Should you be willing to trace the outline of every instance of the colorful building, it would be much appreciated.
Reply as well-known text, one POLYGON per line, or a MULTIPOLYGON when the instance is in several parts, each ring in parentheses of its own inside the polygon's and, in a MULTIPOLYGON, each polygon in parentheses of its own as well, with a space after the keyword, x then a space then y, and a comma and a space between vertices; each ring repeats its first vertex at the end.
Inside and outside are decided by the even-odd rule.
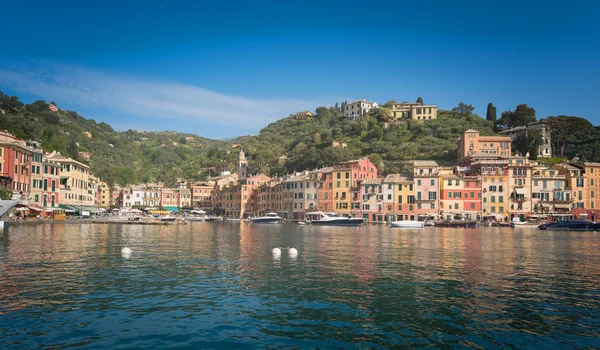
POLYGON ((439 216, 439 166, 437 162, 428 160, 426 161, 418 160, 413 162, 413 173, 415 185, 415 195, 416 205, 415 214, 422 219, 428 217, 435 217, 439 216))
POLYGON ((517 217, 523 222, 527 216, 531 215, 532 211, 532 198, 531 183, 532 167, 537 164, 524 157, 513 156, 509 158, 508 171, 508 181, 509 203, 508 213, 511 221, 517 217))

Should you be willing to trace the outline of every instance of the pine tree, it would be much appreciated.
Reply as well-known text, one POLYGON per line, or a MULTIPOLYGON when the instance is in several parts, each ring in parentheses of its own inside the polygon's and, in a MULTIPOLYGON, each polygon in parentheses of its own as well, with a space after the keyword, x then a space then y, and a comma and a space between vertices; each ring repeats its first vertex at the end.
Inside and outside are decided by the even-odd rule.
POLYGON ((486 120, 494 122, 497 120, 496 107, 490 102, 487 107, 486 120))

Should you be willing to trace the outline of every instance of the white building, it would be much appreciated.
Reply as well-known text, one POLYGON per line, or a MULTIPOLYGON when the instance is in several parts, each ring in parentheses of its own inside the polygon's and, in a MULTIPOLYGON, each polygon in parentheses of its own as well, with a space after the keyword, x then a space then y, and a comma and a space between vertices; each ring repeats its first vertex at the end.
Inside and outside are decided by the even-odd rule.
POLYGON ((130 208, 136 206, 143 206, 145 193, 143 185, 134 185, 124 191, 123 196, 123 207, 130 208))
POLYGON ((521 126, 499 132, 499 133, 510 137, 513 141, 518 136, 524 133, 526 134, 528 130, 536 130, 541 132, 542 142, 538 150, 538 157, 545 158, 555 157, 559 152, 556 146, 552 142, 550 126, 548 122, 544 120, 540 120, 535 122, 530 123, 526 126, 521 126))
POLYGON ((364 99, 342 104, 342 111, 344 114, 344 116, 350 119, 355 119, 365 115, 366 114, 377 109, 380 106, 375 102, 369 102, 364 99))

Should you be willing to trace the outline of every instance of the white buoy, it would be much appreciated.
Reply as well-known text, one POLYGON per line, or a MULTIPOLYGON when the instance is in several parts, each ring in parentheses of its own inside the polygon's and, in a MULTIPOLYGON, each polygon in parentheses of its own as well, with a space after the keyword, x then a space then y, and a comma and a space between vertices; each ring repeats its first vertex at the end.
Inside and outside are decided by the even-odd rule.
POLYGON ((298 256, 298 252, 296 248, 291 247, 291 248, 288 249, 288 254, 290 258, 296 258, 298 256))
POLYGON ((272 253, 274 257, 280 257, 281 255, 281 249, 277 247, 276 247, 272 249, 272 253))
POLYGON ((129 248, 127 247, 123 247, 125 248, 122 248, 121 253, 124 254, 131 254, 132 252, 133 251, 129 248))

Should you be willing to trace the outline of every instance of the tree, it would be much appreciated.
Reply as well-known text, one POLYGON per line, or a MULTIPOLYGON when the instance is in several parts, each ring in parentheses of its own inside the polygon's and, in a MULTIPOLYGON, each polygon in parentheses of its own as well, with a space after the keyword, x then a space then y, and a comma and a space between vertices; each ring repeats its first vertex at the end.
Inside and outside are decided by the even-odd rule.
POLYGON ((378 170, 380 172, 382 172, 384 168, 383 158, 377 153, 372 153, 372 154, 368 156, 368 158, 378 170))
POLYGON ((538 153, 539 148, 542 143, 542 133, 538 130, 528 130, 525 132, 520 134, 514 139, 512 144, 513 148, 517 151, 522 155, 529 153, 529 159, 533 160, 537 159, 538 153))
POLYGON ((422 105, 423 104, 423 100, 422 97, 418 97, 416 102, 422 105))
POLYGON ((133 169, 132 169, 128 167, 120 167, 115 170, 115 180, 118 184, 122 186, 126 186, 135 182, 133 169))
POLYGON ((496 121, 496 126, 500 128, 509 129, 520 126, 526 126, 530 123, 536 121, 536 113, 535 109, 525 104, 519 104, 515 110, 516 111, 506 111, 502 113, 501 118, 496 121))
POLYGON ((393 116, 391 110, 387 108, 383 107, 381 107, 376 110, 374 114, 375 118, 380 122, 389 122, 393 120, 393 116))
POLYGON ((497 116, 496 107, 490 102, 487 107, 486 120, 494 122, 496 122, 497 118, 497 116))
POLYGON ((397 101, 392 99, 392 100, 387 101, 386 103, 381 106, 384 107, 390 109, 392 108, 394 104, 397 104, 397 101))
POLYGON ((466 117, 472 115, 475 108, 474 106, 466 104, 467 103, 461 102, 460 102, 458 106, 452 109, 453 114, 457 114, 462 117, 466 117))
POLYGON ((553 141, 556 142, 560 151, 560 157, 563 157, 565 148, 568 142, 568 138, 572 135, 579 132, 593 132, 593 125, 588 121, 586 119, 574 116, 566 116, 563 115, 559 116, 551 116, 546 119, 548 121, 553 141))
POLYGON ((77 143, 74 138, 71 138, 71 140, 68 147, 68 154, 72 159, 77 160, 79 155, 78 154, 78 147, 77 143))

